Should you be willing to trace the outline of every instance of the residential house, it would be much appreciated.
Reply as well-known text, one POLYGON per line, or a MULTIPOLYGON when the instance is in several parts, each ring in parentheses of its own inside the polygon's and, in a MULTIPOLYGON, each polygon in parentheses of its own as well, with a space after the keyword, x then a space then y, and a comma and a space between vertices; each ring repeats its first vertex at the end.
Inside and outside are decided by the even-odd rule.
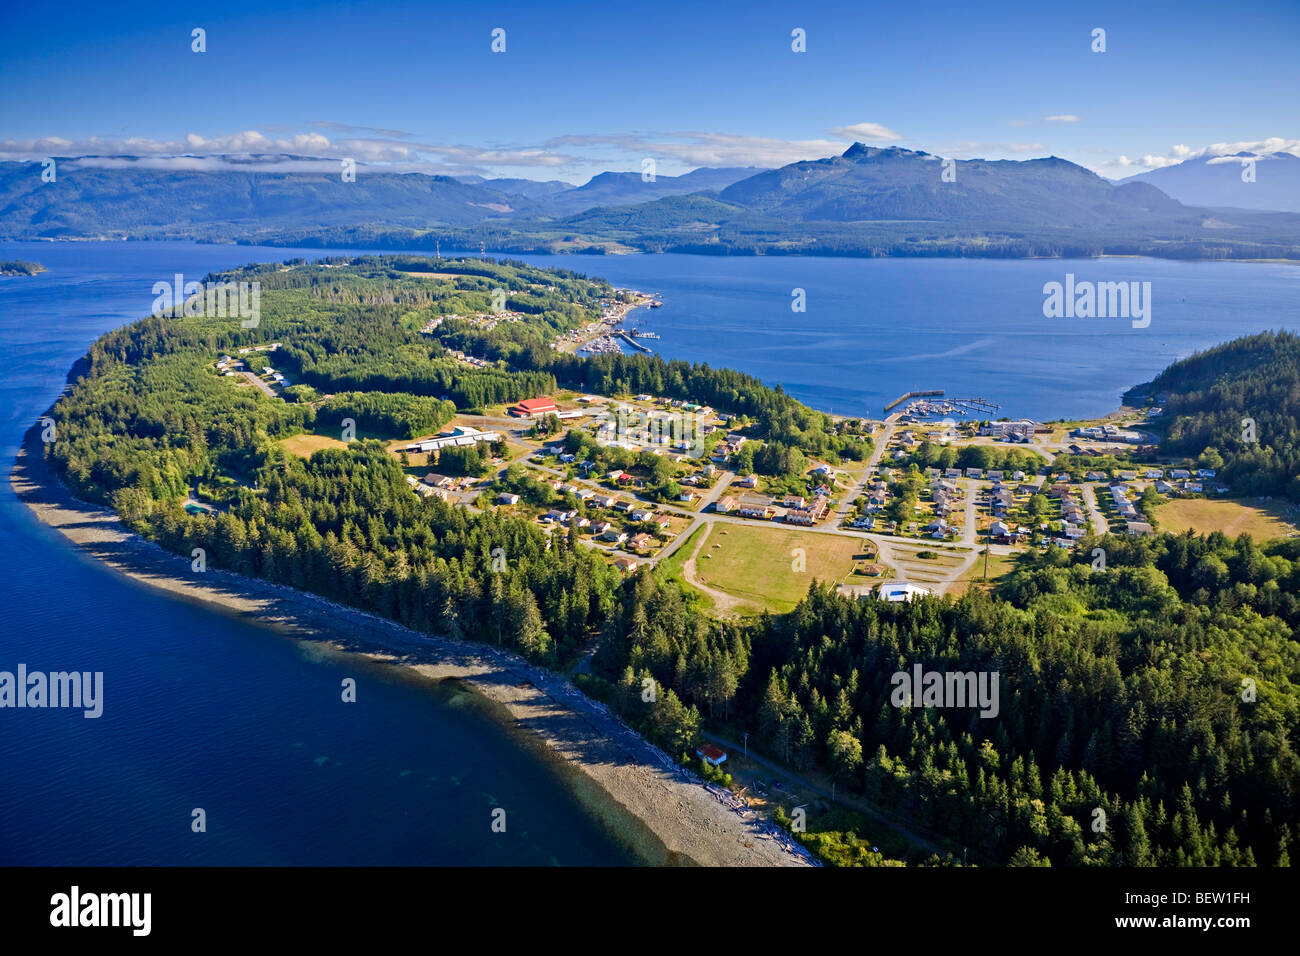
POLYGON ((650 547, 654 540, 652 536, 646 533, 639 533, 627 539, 627 547, 632 550, 640 551, 650 547))

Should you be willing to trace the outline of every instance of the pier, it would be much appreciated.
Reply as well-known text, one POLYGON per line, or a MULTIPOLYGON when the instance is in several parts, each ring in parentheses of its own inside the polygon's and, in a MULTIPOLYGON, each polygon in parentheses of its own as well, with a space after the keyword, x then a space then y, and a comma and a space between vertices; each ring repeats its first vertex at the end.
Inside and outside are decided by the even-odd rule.
POLYGON ((967 408, 968 410, 987 413, 991 413, 1000 410, 1001 405, 982 398, 952 398, 947 400, 949 403, 967 408))
POLYGON ((910 391, 905 393, 884 407, 884 411, 888 413, 906 401, 913 398, 937 396, 941 396, 945 393, 943 389, 925 390, 910 391))
POLYGON ((652 349, 639 343, 625 331, 620 329, 615 334, 634 347, 646 353, 652 353, 652 349))

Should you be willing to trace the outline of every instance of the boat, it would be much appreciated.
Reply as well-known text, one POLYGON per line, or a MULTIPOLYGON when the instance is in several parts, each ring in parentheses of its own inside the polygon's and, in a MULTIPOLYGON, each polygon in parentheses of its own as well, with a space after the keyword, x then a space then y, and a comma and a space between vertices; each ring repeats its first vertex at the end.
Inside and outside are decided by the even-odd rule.
POLYGON ((654 299, 650 304, 650 308, 658 308, 662 307, 663 303, 661 299, 654 299))

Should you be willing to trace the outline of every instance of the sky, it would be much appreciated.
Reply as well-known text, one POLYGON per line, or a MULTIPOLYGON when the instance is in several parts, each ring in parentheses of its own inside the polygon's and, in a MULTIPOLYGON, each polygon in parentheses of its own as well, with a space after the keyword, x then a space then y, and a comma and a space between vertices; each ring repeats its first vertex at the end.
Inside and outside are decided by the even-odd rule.
POLYGON ((219 3, 5 4, 0 11, 0 160, 95 155, 103 165, 128 162, 216 169, 250 156, 277 168, 336 168, 343 157, 369 168, 582 182, 604 170, 640 171, 649 157, 664 176, 703 166, 773 166, 840 153, 853 141, 906 147, 961 159, 1060 156, 1116 179, 1199 155, 1282 149, 1300 153, 1300 2, 1015 3, 923 2, 785 3, 496 3, 265 3, 225 0, 219 3), (1105 30, 1105 52, 1093 52, 1096 29, 1105 30), (194 29, 204 30, 205 52, 194 52, 194 29), (491 50, 496 29, 504 30, 504 53, 491 50), (803 30, 806 50, 794 52, 794 30, 803 30))

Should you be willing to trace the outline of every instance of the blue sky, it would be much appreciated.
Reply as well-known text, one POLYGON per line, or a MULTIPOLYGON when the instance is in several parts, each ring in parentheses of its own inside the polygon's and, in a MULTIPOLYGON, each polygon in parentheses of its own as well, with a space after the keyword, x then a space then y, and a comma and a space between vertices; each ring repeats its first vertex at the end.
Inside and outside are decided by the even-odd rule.
POLYGON ((602 169, 638 170, 649 155, 665 175, 704 165, 773 165, 837 153, 854 140, 896 144, 958 158, 1062 156, 1111 176, 1128 175, 1215 147, 1260 149, 1271 138, 1300 153, 1300 4, 1292 2, 1096 4, 1007 3, 995 15, 972 3, 820 4, 810 10, 794 3, 281 3, 270 5, 230 0, 211 4, 6 4, 0 15, 0 58, 5 94, 0 111, 0 160, 60 155, 147 156, 151 161, 220 165, 217 154, 290 154, 405 169, 582 181, 602 169), (207 53, 191 52, 192 28, 206 29, 207 53), (792 29, 806 30, 807 53, 791 52, 792 29), (506 52, 490 51, 492 29, 506 29, 506 52), (1106 29, 1106 53, 1091 52, 1091 32, 1106 29))

